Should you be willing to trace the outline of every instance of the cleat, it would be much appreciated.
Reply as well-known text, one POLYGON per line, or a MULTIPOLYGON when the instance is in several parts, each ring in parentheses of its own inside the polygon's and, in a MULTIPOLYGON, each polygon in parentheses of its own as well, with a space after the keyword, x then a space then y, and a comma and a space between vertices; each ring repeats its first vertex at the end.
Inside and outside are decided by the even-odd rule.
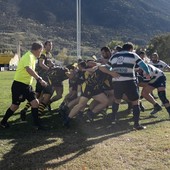
POLYGON ((25 111, 24 109, 20 111, 20 118, 22 121, 26 121, 26 109, 25 111))
POLYGON ((69 128, 70 128, 70 122, 64 122, 63 125, 64 127, 69 128))
POLYGON ((136 130, 141 130, 146 129, 146 126, 138 125, 134 125, 133 129, 136 130))
POLYGON ((118 122, 117 115, 117 113, 112 113, 112 118, 113 122, 116 122, 114 123, 118 122))
POLYGON ((5 129, 10 127, 8 123, 6 122, 2 122, 1 120, 0 126, 5 129))
POLYGON ((152 115, 153 115, 162 110, 162 107, 161 106, 157 104, 154 108, 152 112, 149 113, 152 115))
POLYGON ((90 122, 93 122, 94 120, 94 115, 90 112, 92 111, 90 111, 86 113, 87 117, 90 122))
POLYGON ((117 118, 116 118, 114 119, 113 119, 111 123, 113 124, 117 124, 119 122, 117 118))
POLYGON ((103 117, 106 117, 107 115, 106 109, 105 111, 104 109, 101 113, 103 117))

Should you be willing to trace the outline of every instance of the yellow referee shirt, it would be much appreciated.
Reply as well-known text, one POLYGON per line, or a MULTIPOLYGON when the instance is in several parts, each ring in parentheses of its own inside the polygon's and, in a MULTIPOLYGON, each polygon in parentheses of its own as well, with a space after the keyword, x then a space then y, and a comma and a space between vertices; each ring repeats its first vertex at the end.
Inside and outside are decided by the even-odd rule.
POLYGON ((33 77, 26 71, 26 67, 28 66, 33 70, 35 70, 35 66, 37 58, 34 56, 35 55, 30 52, 32 51, 29 51, 23 55, 19 62, 14 78, 15 81, 21 82, 28 85, 31 85, 33 81, 33 77))

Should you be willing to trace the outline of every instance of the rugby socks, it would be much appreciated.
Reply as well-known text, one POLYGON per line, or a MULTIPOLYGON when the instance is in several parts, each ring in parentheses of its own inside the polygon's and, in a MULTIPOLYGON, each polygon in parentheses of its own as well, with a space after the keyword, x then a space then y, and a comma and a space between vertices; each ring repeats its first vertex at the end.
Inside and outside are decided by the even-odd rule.
POLYGON ((28 102, 27 102, 24 108, 25 112, 26 111, 30 108, 31 104, 28 102))
POLYGON ((61 110, 65 105, 67 103, 63 102, 62 102, 59 107, 61 110))
POLYGON ((119 108, 119 104, 118 104, 114 102, 112 105, 112 111, 113 119, 116 120, 116 116, 119 108))
POLYGON ((166 108, 166 109, 169 114, 170 117, 170 106, 166 108))
POLYGON ((36 126, 40 126, 40 120, 38 114, 38 108, 31 108, 32 115, 34 124, 36 126))
POLYGON ((127 110, 131 110, 132 108, 132 103, 131 102, 127 102, 128 106, 127 110))
POLYGON ((4 123, 6 123, 8 119, 12 116, 14 112, 9 108, 8 109, 5 114, 1 122, 4 123))
POLYGON ((41 115, 42 115, 46 107, 46 104, 42 103, 40 103, 38 109, 38 114, 41 115))
POLYGON ((63 121, 63 125, 67 128, 71 127, 70 126, 70 123, 71 119, 72 118, 68 117, 63 121))
POLYGON ((144 98, 141 94, 140 99, 141 100, 144 98))
POLYGON ((139 101, 139 106, 141 111, 144 112, 145 111, 145 107, 143 105, 141 101, 139 101))
POLYGON ((133 108, 133 112, 134 124, 135 126, 139 125, 139 121, 140 111, 139 105, 134 105, 133 108))
POLYGON ((86 113, 88 118, 91 123, 92 121, 93 123, 95 114, 96 113, 92 112, 89 108, 87 113, 86 113))

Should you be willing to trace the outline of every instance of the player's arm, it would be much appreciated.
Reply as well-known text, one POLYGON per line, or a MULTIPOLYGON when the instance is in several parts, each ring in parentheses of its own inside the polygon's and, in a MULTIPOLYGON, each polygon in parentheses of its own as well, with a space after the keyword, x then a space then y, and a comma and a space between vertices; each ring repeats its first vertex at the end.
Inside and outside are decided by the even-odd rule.
POLYGON ((140 68, 142 68, 146 73, 147 74, 149 75, 150 74, 150 70, 148 66, 145 62, 141 60, 138 64, 140 68))
POLYGON ((98 66, 98 69, 105 73, 110 75, 115 78, 117 78, 121 76, 116 72, 112 70, 112 67, 108 64, 104 65, 102 65, 98 66))
POLYGON ((25 67, 27 72, 38 81, 40 82, 42 86, 46 86, 47 84, 35 71, 28 66, 25 67))
POLYGON ((49 68, 45 63, 45 56, 41 55, 40 59, 39 57, 39 62, 38 63, 41 68, 47 71, 49 70, 49 68))
POLYGON ((166 69, 166 70, 170 71, 170 67, 169 65, 166 69))
POLYGON ((145 79, 150 79, 150 70, 147 64, 142 60, 138 62, 139 67, 147 74, 143 75, 147 78, 145 79))
POLYGON ((170 71, 170 66, 167 64, 165 68, 166 71, 170 71))

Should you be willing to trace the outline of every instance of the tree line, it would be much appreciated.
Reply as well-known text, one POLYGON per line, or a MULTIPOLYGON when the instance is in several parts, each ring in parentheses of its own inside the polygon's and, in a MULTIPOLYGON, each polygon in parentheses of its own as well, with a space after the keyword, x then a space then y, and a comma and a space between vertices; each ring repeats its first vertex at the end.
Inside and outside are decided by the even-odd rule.
MULTIPOLYGON (((154 37, 149 41, 148 45, 144 46, 141 46, 135 45, 135 49, 138 51, 141 50, 145 50, 146 53, 149 58, 152 54, 152 53, 157 52, 161 60, 165 61, 165 62, 170 64, 170 56, 169 58, 170 54, 170 33, 165 33, 167 34, 162 34, 154 37)), ((125 42, 120 41, 116 41, 114 40, 110 42, 109 41, 108 45, 111 49, 115 49, 113 48, 117 45, 121 45, 120 46, 125 42)))

